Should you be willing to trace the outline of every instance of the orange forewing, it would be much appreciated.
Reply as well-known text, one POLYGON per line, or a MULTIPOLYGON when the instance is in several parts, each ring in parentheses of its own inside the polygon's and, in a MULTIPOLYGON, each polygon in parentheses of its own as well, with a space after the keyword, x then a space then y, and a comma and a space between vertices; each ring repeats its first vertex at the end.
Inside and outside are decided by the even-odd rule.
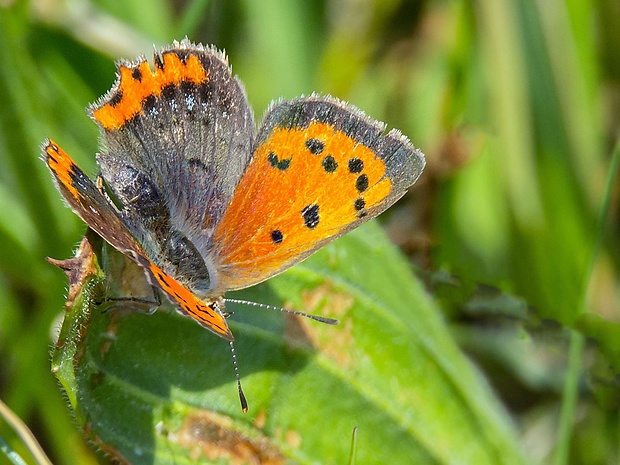
POLYGON ((65 199, 78 216, 102 237, 120 251, 132 250, 141 253, 141 248, 130 233, 116 210, 109 204, 107 200, 65 151, 52 140, 47 140, 43 147, 44 159, 53 175, 59 189, 65 199))
POLYGON ((126 226, 113 208, 69 156, 56 144, 50 140, 44 146, 46 161, 60 188, 67 201, 78 215, 103 238, 121 252, 139 264, 147 273, 153 285, 157 284, 172 299, 177 302, 182 310, 201 324, 223 338, 232 341, 233 336, 223 315, 215 309, 219 302, 204 303, 191 292, 149 260, 139 244, 135 240, 126 226))
POLYGON ((257 149, 251 162, 235 190, 235 194, 215 231, 213 243, 218 249, 223 281, 228 289, 243 288, 264 280, 300 261, 332 239, 354 227, 367 215, 374 216, 373 208, 382 204, 392 191, 392 183, 386 175, 386 164, 371 150, 332 126, 322 122, 313 122, 306 128, 290 128, 276 127, 269 136, 257 149), (304 214, 304 208, 318 206, 314 220, 308 224, 304 214), (310 140, 319 141, 322 146, 320 153, 313 153, 306 144, 310 140), (359 186, 359 177, 365 177, 366 186, 359 186))

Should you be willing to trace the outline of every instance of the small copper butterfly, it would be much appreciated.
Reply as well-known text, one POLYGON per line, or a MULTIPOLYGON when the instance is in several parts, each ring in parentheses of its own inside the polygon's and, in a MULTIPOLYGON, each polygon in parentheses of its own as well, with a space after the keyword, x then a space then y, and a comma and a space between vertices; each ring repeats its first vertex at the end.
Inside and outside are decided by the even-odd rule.
POLYGON ((142 267, 150 283, 160 290, 185 314, 224 339, 234 341, 227 323, 223 295, 228 291, 251 287, 295 265, 328 243, 384 211, 406 193, 425 167, 425 157, 395 128, 385 134, 385 125, 364 115, 360 110, 336 99, 316 95, 272 103, 258 131, 241 82, 231 74, 226 55, 214 48, 196 45, 185 39, 154 54, 154 70, 142 56, 134 62, 119 61, 117 82, 109 92, 89 108, 89 115, 101 128, 102 150, 96 157, 101 172, 95 184, 52 139, 43 145, 43 156, 63 197, 78 216, 106 241, 142 267))

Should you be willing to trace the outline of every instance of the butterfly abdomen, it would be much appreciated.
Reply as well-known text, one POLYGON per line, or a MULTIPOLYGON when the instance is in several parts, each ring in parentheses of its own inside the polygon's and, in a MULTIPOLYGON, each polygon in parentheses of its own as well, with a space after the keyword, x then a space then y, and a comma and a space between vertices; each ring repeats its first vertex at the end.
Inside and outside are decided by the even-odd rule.
POLYGON ((211 282, 209 270, 205 261, 195 246, 186 235, 178 231, 170 231, 166 238, 160 238, 161 247, 159 260, 162 268, 166 270, 169 274, 177 278, 178 281, 185 284, 196 293, 200 295, 206 295, 211 289, 211 282))

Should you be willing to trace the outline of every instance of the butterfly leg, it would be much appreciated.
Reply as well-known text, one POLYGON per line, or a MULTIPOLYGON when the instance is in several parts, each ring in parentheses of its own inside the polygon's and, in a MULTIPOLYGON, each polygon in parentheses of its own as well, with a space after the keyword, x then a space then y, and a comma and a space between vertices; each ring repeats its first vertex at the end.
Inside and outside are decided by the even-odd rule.
POLYGON ((153 314, 162 304, 161 293, 156 287, 151 286, 153 293, 153 298, 145 297, 124 296, 118 297, 106 297, 96 302, 97 306, 105 305, 106 307, 102 312, 104 313, 116 308, 130 309, 145 314, 153 314))
POLYGON ((105 245, 102 250, 101 259, 107 272, 107 277, 103 291, 102 297, 97 304, 105 306, 104 312, 114 308, 123 308, 148 314, 154 313, 162 304, 162 293, 157 287, 148 282, 142 269, 131 260, 105 245))
POLYGON ((109 204, 116 212, 120 214, 121 212, 115 203, 110 196, 106 187, 105 181, 101 175, 98 175, 95 180, 95 184, 102 196, 106 199, 109 204))
POLYGON ((129 308, 138 312, 148 314, 153 314, 162 304, 161 293, 156 287, 152 286, 153 294, 153 299, 129 296, 123 297, 107 297, 98 302, 97 305, 104 305, 111 304, 102 311, 106 312, 114 308, 129 308))

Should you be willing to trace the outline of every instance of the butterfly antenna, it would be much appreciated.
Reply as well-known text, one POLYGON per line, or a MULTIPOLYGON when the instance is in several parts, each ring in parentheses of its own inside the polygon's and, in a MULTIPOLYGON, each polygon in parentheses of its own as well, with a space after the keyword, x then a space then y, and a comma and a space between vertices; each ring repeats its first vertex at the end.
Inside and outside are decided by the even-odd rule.
POLYGON ((261 308, 279 311, 285 313, 297 315, 301 316, 323 323, 331 325, 335 325, 339 324, 339 320, 319 316, 299 311, 291 310, 280 307, 255 302, 236 299, 225 298, 224 301, 230 303, 244 304, 247 305, 261 308))
POLYGON ((242 389, 239 372, 238 368, 236 352, 232 341, 229 342, 230 346, 233 360, 235 376, 236 378, 238 389, 239 397, 243 413, 247 413, 248 407, 247 401, 242 389))

